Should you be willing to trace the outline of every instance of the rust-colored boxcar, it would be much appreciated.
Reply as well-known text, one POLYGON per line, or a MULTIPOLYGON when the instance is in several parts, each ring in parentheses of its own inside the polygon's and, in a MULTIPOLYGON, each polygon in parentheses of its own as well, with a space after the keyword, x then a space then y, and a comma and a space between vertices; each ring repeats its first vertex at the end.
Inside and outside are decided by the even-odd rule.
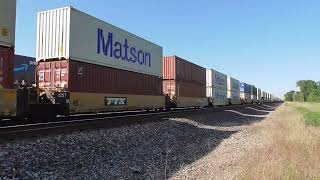
POLYGON ((0 88, 8 89, 12 89, 13 87, 13 80, 14 72, 13 74, 14 62, 14 50, 13 48, 3 47, 0 46, 0 88))
POLYGON ((179 107, 203 107, 208 105, 208 102, 206 96, 206 90, 204 86, 202 85, 186 82, 171 80, 163 80, 163 89, 164 93, 167 97, 167 100, 171 101, 167 102, 167 106, 170 102, 172 105, 170 106, 179 107))
POLYGON ((176 56, 163 57, 163 76, 164 74, 163 83, 163 93, 167 96, 166 100, 167 100, 166 104, 175 107, 192 107, 197 106, 202 107, 208 105, 208 101, 206 97, 206 69, 200 66, 196 65, 181 58, 176 56))
POLYGON ((202 67, 197 65, 177 56, 169 56, 163 58, 163 79, 166 80, 174 80, 186 82, 190 82, 192 83, 205 85, 206 83, 206 69, 202 67))
POLYGON ((84 112, 116 110, 122 110, 148 108, 160 108, 164 107, 164 99, 162 89, 162 80, 160 77, 134 72, 108 67, 70 60, 58 60, 54 61, 50 61, 40 62, 37 68, 38 86, 43 93, 48 92, 66 91, 70 92, 70 108, 71 112, 84 112))
POLYGON ((164 94, 171 94, 182 97, 201 97, 205 98, 206 96, 206 88, 203 86, 204 85, 187 82, 171 80, 163 80, 163 90, 164 94))

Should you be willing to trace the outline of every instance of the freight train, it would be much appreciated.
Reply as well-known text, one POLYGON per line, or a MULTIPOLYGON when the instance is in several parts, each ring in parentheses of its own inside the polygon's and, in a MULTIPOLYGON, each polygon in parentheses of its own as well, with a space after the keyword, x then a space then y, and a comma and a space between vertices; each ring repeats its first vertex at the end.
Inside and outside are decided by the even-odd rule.
POLYGON ((14 71, 25 70, 26 65, 14 67, 14 60, 15 0, 1 0, 5 3, 0 6, 0 16, 2 24, 0 28, 1 32, 0 56, 1 60, 0 73, 0 117, 15 117, 37 115, 42 112, 47 116, 65 115, 74 113, 150 109, 169 109, 175 107, 191 107, 222 106, 234 104, 253 103, 259 103, 276 100, 274 97, 252 86, 212 69, 206 69, 182 58, 177 56, 163 57, 163 51, 162 47, 144 39, 71 7, 55 9, 38 13, 37 20, 36 60, 34 69, 29 70, 29 77, 34 77, 34 82, 21 80, 14 81, 13 77, 14 71), (14 82, 18 82, 18 87, 14 89, 14 82))

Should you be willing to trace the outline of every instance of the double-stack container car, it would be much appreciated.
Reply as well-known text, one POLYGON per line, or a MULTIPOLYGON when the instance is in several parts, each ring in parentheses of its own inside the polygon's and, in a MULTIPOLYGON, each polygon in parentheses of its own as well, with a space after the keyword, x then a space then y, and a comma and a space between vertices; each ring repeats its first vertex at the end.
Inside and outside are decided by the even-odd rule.
POLYGON ((177 56, 163 57, 162 47, 80 11, 72 7, 61 8, 37 13, 36 61, 29 57, 14 55, 16 4, 16 0, 2 0, 0 6, 0 119, 6 116, 15 116, 20 117, 31 116, 39 114, 49 116, 53 115, 74 113, 147 109, 159 109, 175 107, 198 107, 257 102, 275 101, 277 98, 252 86, 232 78, 212 69, 206 69, 177 56), (36 83, 36 87, 27 85, 36 83))
POLYGON ((212 69, 206 69, 206 95, 208 99, 208 105, 211 106, 222 106, 227 104, 227 75, 224 74, 212 69))
POLYGON ((37 20, 38 24, 37 29, 37 46, 36 59, 38 63, 37 70, 37 83, 42 101, 59 105, 64 113, 89 112, 137 109, 147 109, 164 108, 165 100, 162 90, 162 47, 87 14, 80 11, 72 7, 66 7, 38 13, 37 20))
POLYGON ((15 114, 16 110, 16 91, 13 87, 13 81, 14 73, 13 75, 14 61, 15 37, 15 32, 16 10, 16 0, 2 0, 0 6, 0 117, 10 115, 15 114))
POLYGON ((241 104, 240 97, 240 81, 235 79, 231 77, 228 77, 227 82, 227 94, 228 100, 230 105, 237 104, 241 104))
POLYGON ((202 67, 192 63, 184 59, 177 56, 169 56, 163 58, 163 93, 166 97, 166 106, 175 107, 202 107, 207 106, 206 89, 205 87, 206 83, 206 70, 202 67))
POLYGON ((240 84, 240 94, 241 102, 244 103, 249 103, 253 102, 251 100, 251 85, 247 84, 243 82, 241 83, 240 84))
POLYGON ((253 85, 251 85, 251 99, 252 103, 256 103, 257 101, 257 88, 253 85))

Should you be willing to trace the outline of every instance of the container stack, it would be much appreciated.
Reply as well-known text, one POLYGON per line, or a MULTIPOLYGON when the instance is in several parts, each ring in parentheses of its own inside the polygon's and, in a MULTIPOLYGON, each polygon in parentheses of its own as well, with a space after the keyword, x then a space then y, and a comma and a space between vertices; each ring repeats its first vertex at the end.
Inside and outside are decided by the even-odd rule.
POLYGON ((247 84, 243 82, 241 83, 240 84, 240 96, 242 103, 251 103, 251 85, 247 84))
POLYGON ((240 98, 240 81, 235 79, 231 77, 228 77, 227 82, 227 95, 229 102, 229 104, 239 104, 241 103, 240 98))
POLYGON ((206 95, 208 98, 209 105, 215 106, 219 106, 226 105, 227 103, 227 75, 221 73, 215 70, 211 69, 206 69, 206 95))
POLYGON ((16 10, 16 0, 2 0, 0 6, 0 88, 8 89, 12 89, 13 87, 13 73, 14 59, 15 37, 15 32, 16 10))
POLYGON ((163 58, 163 91, 164 95, 168 96, 177 107, 184 107, 193 106, 197 101, 198 106, 206 106, 207 104, 205 84, 206 84, 206 73, 205 68, 199 66, 177 56, 169 56, 163 58))
POLYGON ((260 103, 261 103, 262 93, 261 95, 262 92, 260 88, 258 88, 257 93, 257 102, 260 103))
POLYGON ((257 88, 255 86, 251 85, 251 101, 255 103, 256 101, 257 103, 257 88))
POLYGON ((42 93, 50 94, 56 98, 49 99, 53 104, 57 103, 56 93, 61 92, 66 92, 70 93, 70 100, 63 101, 64 104, 70 102, 70 108, 71 112, 88 112, 99 110, 122 110, 146 108, 159 108, 164 106, 164 98, 162 94, 162 47, 126 31, 80 11, 72 7, 66 7, 38 13, 37 40, 37 46, 36 59, 38 63, 37 71, 38 83, 38 87, 42 93))
POLYGON ((261 96, 262 102, 266 102, 266 92, 264 91, 262 91, 262 98, 261 96))

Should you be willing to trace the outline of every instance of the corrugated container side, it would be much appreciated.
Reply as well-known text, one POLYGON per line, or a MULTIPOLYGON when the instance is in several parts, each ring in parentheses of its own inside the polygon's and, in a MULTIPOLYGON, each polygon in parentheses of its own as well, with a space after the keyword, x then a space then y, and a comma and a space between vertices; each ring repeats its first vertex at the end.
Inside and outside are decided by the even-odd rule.
POLYGON ((246 92, 244 93, 250 94, 251 97, 251 85, 244 83, 240 83, 240 92, 246 92))
POLYGON ((262 91, 261 94, 261 100, 264 100, 265 96, 264 91, 262 91))
POLYGON ((261 101, 262 94, 261 93, 261 89, 258 89, 257 92, 257 100, 260 101, 261 101))
POLYGON ((183 81, 192 83, 196 83, 204 85, 206 84, 206 69, 202 67, 192 63, 177 56, 169 56, 163 58, 163 79, 168 80, 172 80, 183 81))
POLYGON ((257 95, 257 88, 256 87, 252 85, 251 88, 251 94, 255 96, 257 95))
POLYGON ((141 38, 137 36, 80 11, 70 7, 56 9, 38 13, 37 42, 37 50, 36 57, 37 61, 52 59, 70 59, 82 62, 104 66, 140 73, 162 77, 162 47, 141 38))
POLYGON ((187 82, 171 80, 163 80, 163 94, 168 95, 173 95, 177 97, 206 97, 206 90, 205 86, 197 84, 187 82))
POLYGON ((206 87, 211 87, 213 83, 211 82, 213 82, 212 69, 206 69, 206 87))
POLYGON ((239 104, 240 102, 240 82, 237 80, 231 77, 228 77, 227 84, 227 89, 228 91, 227 96, 231 101, 232 104, 239 104))
POLYGON ((237 80, 231 77, 228 77, 227 84, 227 90, 232 91, 240 91, 240 81, 237 80))
POLYGON ((187 81, 197 83, 204 85, 205 85, 206 81, 205 76, 206 78, 206 73, 205 68, 202 67, 190 62, 186 60, 176 56, 177 62, 177 80, 183 81, 187 81))
POLYGON ((118 94, 141 95, 162 95, 162 79, 156 76, 154 76, 118 69, 81 62, 70 60, 58 60, 60 61, 44 62, 40 62, 37 69, 39 80, 39 87, 43 90, 47 88, 54 88, 51 90, 56 91, 60 88, 61 89, 65 88, 72 92, 101 93, 118 94))
POLYGON ((79 69, 83 69, 83 74, 78 75, 70 76, 71 84, 70 90, 84 92, 89 90, 98 93, 111 93, 124 94, 147 95, 162 95, 162 79, 157 76, 155 76, 139 73, 118 69, 85 63, 75 61, 71 61, 71 69, 70 74, 79 74, 79 69), (86 86, 86 84, 90 86, 86 86))
POLYGON ((1 0, 0 5, 0 46, 8 47, 11 48, 15 46, 15 33, 16 13, 16 0, 1 0))
POLYGON ((163 79, 170 80, 175 80, 176 78, 176 63, 175 56, 170 56, 166 57, 163 57, 163 79))
POLYGON ((225 89, 227 89, 227 75, 221 73, 215 70, 211 69, 206 69, 206 86, 209 87, 214 86, 212 87, 217 87, 225 89))
POLYGON ((13 74, 14 60, 14 50, 13 48, 1 47, 0 45, 0 88, 12 89, 13 87, 13 80, 14 72, 13 74))
MULTIPOLYGON (((68 46, 70 39, 69 40, 70 34, 70 8, 66 7, 67 8, 62 8, 41 12, 38 13, 37 18, 37 36, 36 59, 39 60, 43 60, 59 58, 69 59, 70 55, 69 54, 69 46, 68 46)), ((81 29, 79 26, 79 30, 81 29)))
MULTIPOLYGON (((58 61, 53 61, 39 62, 36 69, 37 69, 37 83, 38 87, 42 90, 48 90, 53 91, 68 90, 69 86, 70 86, 71 82, 69 82, 69 73, 70 71, 69 66, 69 62, 66 60, 56 60, 58 61)), ((76 75, 71 75, 74 76, 76 75)))
POLYGON ((35 58, 31 57, 23 56, 19 55, 15 55, 14 58, 14 84, 16 85, 20 85, 22 82, 23 81, 27 84, 34 84, 35 82, 35 76, 36 62, 35 58))
POLYGON ((227 96, 229 100, 230 98, 230 102, 233 104, 239 104, 240 102, 240 91, 227 91, 227 96))
POLYGON ((227 102, 227 90, 226 88, 222 88, 210 86, 207 86, 206 88, 207 97, 212 99, 212 105, 225 105, 227 102))

